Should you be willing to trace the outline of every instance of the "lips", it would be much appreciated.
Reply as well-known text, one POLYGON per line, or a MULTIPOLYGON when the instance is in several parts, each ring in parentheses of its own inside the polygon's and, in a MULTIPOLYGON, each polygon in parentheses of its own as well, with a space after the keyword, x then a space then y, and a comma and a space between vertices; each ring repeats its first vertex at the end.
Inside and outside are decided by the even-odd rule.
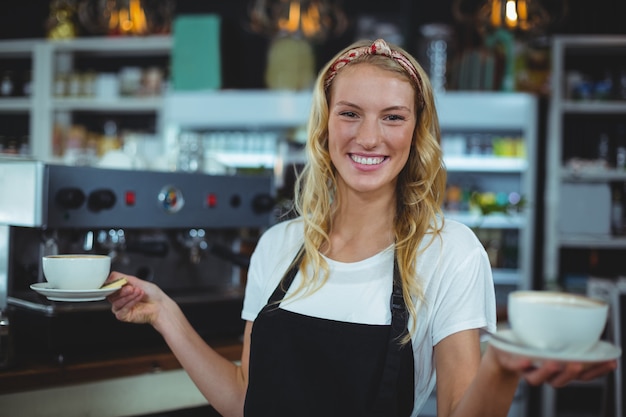
POLYGON ((381 156, 363 156, 354 154, 350 154, 350 158, 355 162, 362 165, 377 165, 382 163, 386 158, 387 157, 381 156))

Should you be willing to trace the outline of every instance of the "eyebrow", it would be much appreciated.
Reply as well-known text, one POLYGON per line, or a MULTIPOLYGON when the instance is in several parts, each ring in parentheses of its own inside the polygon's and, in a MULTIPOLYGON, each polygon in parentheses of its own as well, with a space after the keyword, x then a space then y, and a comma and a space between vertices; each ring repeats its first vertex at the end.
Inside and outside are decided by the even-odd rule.
MULTIPOLYGON (((409 107, 402 105, 393 105, 395 106, 390 106, 381 110, 386 111, 404 111, 411 112, 411 110, 409 107)), ((338 101, 335 105, 335 107, 341 105, 343 105, 359 109, 361 109, 361 107, 353 103, 346 101, 338 101)))

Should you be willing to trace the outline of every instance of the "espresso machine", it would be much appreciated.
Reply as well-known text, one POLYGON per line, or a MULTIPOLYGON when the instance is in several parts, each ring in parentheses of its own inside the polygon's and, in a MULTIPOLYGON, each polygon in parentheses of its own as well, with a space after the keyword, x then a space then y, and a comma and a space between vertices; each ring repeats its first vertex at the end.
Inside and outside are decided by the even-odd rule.
POLYGON ((45 282, 40 259, 45 255, 71 253, 104 254, 112 257, 111 269, 154 282, 177 301, 196 329, 204 338, 237 337, 242 334, 243 324, 240 315, 249 256, 260 233, 274 221, 274 182, 270 175, 208 175, 196 173, 123 170, 50 164, 28 160, 0 160, 0 309, 3 323, 0 349, 6 358, 12 350, 18 360, 20 354, 29 352, 61 357, 84 351, 94 352, 148 347, 164 343, 151 326, 122 323, 115 319, 107 301, 77 302, 52 301, 30 289, 32 283, 45 282))

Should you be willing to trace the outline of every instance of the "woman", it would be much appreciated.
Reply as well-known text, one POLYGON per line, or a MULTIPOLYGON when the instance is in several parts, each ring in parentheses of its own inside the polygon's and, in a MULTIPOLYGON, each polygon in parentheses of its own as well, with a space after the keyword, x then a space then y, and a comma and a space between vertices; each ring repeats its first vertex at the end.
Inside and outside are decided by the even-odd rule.
MULTIPOLYGON (((379 41, 357 43, 345 49, 322 69, 316 82, 309 125, 308 162, 296 185, 296 208, 300 217, 274 225, 261 238, 251 260, 242 317, 246 320, 241 365, 236 365, 216 354, 191 327, 176 304, 155 285, 127 276, 129 284, 110 297, 113 311, 119 320, 151 324, 158 330, 208 401, 224 416, 416 416, 436 385, 438 416, 506 416, 521 377, 533 384, 548 382, 558 387, 575 378, 589 379, 615 368, 615 361, 583 369, 582 364, 546 361, 538 368, 531 367, 531 361, 489 347, 481 357, 479 330, 495 331, 495 300, 489 263, 482 245, 467 227, 443 218, 440 208, 446 179, 439 142, 440 134, 431 86, 421 66, 401 48, 379 41)), ((119 273, 112 273, 110 280, 119 278, 119 273)))

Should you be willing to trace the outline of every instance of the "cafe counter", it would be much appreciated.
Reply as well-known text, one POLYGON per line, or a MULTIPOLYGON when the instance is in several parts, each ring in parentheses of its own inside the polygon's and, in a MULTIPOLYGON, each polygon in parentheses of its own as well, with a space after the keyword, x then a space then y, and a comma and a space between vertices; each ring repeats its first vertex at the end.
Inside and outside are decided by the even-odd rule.
MULTIPOLYGON (((33 357, 23 358, 13 367, 0 371, 0 409, 3 415, 37 417, 58 417, 90 416, 107 417, 134 416, 208 405, 207 401, 195 386, 172 353, 166 347, 159 347, 152 350, 142 350, 119 352, 91 357, 58 358, 53 361, 48 357, 33 357)), ((210 343, 218 353, 233 361, 240 361, 242 346, 240 340, 224 340, 210 343)))

